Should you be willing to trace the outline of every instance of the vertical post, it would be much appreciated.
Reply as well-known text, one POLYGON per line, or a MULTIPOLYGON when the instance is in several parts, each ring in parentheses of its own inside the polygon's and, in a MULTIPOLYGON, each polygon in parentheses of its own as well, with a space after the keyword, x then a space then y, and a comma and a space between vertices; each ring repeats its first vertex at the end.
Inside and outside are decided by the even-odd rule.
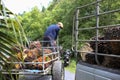
POLYGON ((72 35, 72 49, 73 49, 75 42, 75 15, 73 18, 73 22, 72 35))
POLYGON ((62 59, 61 58, 60 48, 59 41, 59 36, 58 36, 55 48, 55 51, 57 49, 56 53, 57 52, 55 55, 58 54, 57 57, 58 55, 58 60, 62 59))
POLYGON ((79 9, 77 8, 75 19, 75 55, 77 59, 77 54, 78 52, 77 53, 78 43, 78 30, 79 22, 78 18, 79 14, 79 9))
POLYGON ((98 30, 99 26, 99 0, 96 0, 97 4, 96 2, 96 46, 95 55, 95 59, 98 65, 99 65, 99 62, 97 57, 98 49, 98 41, 99 29, 98 30))

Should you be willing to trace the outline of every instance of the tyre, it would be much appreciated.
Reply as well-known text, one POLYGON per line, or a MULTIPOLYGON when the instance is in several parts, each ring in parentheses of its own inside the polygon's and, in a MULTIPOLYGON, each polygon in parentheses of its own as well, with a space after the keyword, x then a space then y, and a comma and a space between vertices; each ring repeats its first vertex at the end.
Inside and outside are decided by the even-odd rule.
POLYGON ((56 61, 53 63, 52 72, 52 80, 64 80, 64 67, 62 61, 56 61))

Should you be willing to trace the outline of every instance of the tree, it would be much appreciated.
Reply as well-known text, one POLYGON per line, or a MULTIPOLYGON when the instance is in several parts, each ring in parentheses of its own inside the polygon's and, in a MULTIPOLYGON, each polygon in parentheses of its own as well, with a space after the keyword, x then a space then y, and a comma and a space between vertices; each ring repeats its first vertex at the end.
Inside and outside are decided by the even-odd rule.
MULTIPOLYGON (((34 40, 42 38, 42 36, 47 26, 50 26, 48 25, 56 23, 60 21, 63 22, 64 26, 64 29, 60 32, 59 39, 61 45, 68 45, 70 46, 65 46, 65 48, 71 48, 72 45, 70 44, 71 42, 71 38, 70 36, 72 36, 73 19, 75 15, 75 11, 77 7, 87 4, 91 2, 94 2, 95 0, 77 0, 53 0, 49 6, 49 7, 45 9, 45 11, 41 11, 38 9, 33 8, 32 11, 23 14, 23 18, 22 22, 28 38, 31 38, 29 39, 34 40), (69 38, 70 38, 70 39, 66 39, 69 38)), ((102 12, 108 10, 114 9, 119 7, 120 0, 114 0, 117 2, 113 2, 113 0, 103 0, 100 4, 100 12, 102 12)), ((109 24, 110 21, 112 25, 114 23, 119 23, 119 21, 115 21, 116 19, 119 20, 120 16, 118 13, 114 13, 113 15, 108 14, 101 17, 100 20, 100 26, 109 24)), ((80 15, 79 17, 83 16, 92 15, 96 13, 96 8, 93 4, 93 6, 86 7, 85 9, 80 9, 80 15)), ((79 24, 79 28, 82 27, 87 27, 85 28, 92 26, 96 26, 96 20, 95 18, 91 18, 91 19, 80 20, 79 24)), ((87 32, 80 32, 86 34, 82 34, 81 39, 89 38, 96 32, 92 32, 88 30, 87 32)), ((42 9, 44 10, 44 8, 42 9)))

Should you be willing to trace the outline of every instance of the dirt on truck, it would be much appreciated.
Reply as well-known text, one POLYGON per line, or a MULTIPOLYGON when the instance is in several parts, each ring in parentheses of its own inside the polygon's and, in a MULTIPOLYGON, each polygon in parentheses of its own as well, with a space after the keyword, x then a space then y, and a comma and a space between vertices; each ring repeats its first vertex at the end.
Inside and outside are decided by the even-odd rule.
POLYGON ((114 15, 120 13, 120 7, 114 7, 111 5, 116 4, 105 0, 97 0, 92 2, 76 8, 74 20, 73 32, 74 44, 73 42, 75 48, 74 51, 76 55, 77 60, 76 69, 75 80, 120 80, 120 26, 119 21, 117 18, 119 15, 114 15), (104 5, 109 3, 109 7, 104 5), (106 7, 110 9, 106 10, 106 7), (114 17, 116 16, 116 18, 114 17))

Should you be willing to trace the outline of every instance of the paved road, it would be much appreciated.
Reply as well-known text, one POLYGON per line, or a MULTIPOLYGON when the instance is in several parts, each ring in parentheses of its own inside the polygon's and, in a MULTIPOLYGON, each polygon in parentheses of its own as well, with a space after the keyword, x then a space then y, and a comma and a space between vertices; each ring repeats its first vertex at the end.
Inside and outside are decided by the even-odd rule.
MULTIPOLYGON (((53 80, 51 78, 53 77, 49 76, 35 76, 31 75, 27 75, 25 76, 21 76, 19 80, 53 80)), ((65 71, 65 80, 74 80, 74 78, 75 74, 70 72, 66 70, 65 71)))
POLYGON ((74 79, 75 75, 75 74, 70 72, 66 70, 65 71, 65 80, 76 80, 74 79))

